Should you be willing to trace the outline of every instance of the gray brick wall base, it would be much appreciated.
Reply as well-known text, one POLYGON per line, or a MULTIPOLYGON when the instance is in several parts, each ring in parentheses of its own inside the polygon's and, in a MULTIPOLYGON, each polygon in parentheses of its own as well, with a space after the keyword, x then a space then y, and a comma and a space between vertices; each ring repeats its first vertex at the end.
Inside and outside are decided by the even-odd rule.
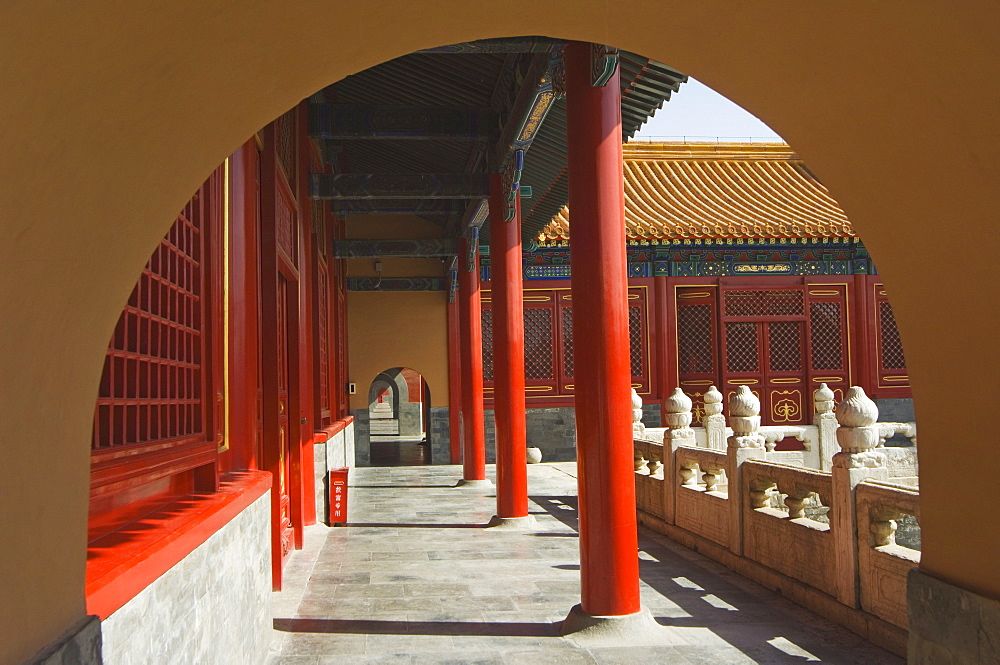
POLYGON ((261 665, 268 657, 272 636, 271 600, 270 493, 267 492, 108 618, 101 625, 104 665, 190 665, 194 663, 211 663, 215 665, 261 665))

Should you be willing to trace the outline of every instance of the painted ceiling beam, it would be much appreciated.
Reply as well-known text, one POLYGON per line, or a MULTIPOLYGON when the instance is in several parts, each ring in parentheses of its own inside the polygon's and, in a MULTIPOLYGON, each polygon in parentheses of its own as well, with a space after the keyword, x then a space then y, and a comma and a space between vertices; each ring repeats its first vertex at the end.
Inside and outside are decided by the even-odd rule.
POLYGON ((447 174, 339 174, 317 173, 311 175, 311 198, 326 200, 362 200, 419 199, 423 200, 446 199, 479 199, 489 196, 489 177, 484 174, 469 173, 447 174))
POLYGON ((423 239, 358 239, 334 241, 333 246, 335 258, 377 258, 381 257, 392 258, 450 257, 457 255, 457 240, 450 238, 427 238, 423 239))
POLYGON ((377 139, 429 140, 450 139, 473 141, 493 136, 497 123, 495 112, 488 108, 448 107, 433 107, 389 105, 309 104, 309 134, 312 138, 332 140, 377 139))
POLYGON ((442 277, 396 277, 392 278, 374 277, 347 277, 347 291, 445 291, 447 287, 446 279, 442 277))
POLYGON ((515 53, 540 53, 549 51, 553 40, 545 37, 513 37, 481 40, 470 42, 465 42, 416 51, 416 53, 427 54, 492 54, 515 53))
POLYGON ((508 120, 502 128, 494 152, 494 161, 498 173, 510 161, 516 151, 528 148, 541 126, 556 97, 561 91, 561 51, 557 53, 534 54, 508 115, 508 120))
POLYGON ((461 214, 465 212, 467 205, 464 200, 335 200, 330 203, 332 213, 339 216, 354 215, 411 215, 423 217, 444 217, 461 214))

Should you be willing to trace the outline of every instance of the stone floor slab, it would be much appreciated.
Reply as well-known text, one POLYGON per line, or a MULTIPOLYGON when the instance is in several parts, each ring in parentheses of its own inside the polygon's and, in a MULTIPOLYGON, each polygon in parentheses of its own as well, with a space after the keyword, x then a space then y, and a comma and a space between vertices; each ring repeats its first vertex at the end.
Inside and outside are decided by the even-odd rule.
POLYGON ((495 487, 452 489, 462 472, 459 466, 364 468, 352 470, 348 526, 332 528, 317 526, 307 528, 305 548, 294 554, 286 569, 285 591, 274 594, 274 638, 271 665, 311 665, 393 663, 408 665, 431 663, 506 665, 665 663, 683 665, 779 665, 807 662, 812 658, 836 665, 901 665, 903 661, 720 566, 651 532, 640 530, 641 597, 643 604, 671 636, 670 645, 581 647, 559 636, 559 623, 580 600, 575 467, 573 463, 529 465, 530 512, 537 518, 537 529, 523 532, 483 528, 496 511, 495 487))

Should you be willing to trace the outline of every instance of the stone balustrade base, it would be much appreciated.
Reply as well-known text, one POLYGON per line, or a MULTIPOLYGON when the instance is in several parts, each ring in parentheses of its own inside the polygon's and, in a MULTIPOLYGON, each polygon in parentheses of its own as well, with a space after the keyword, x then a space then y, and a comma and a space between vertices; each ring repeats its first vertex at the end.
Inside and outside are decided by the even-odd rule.
POLYGON ((665 537, 653 535, 657 542, 684 555, 687 550, 692 550, 723 565, 731 570, 772 591, 776 591, 793 602, 848 629, 880 647, 901 656, 907 652, 907 631, 862 610, 845 606, 829 595, 748 558, 735 554, 729 549, 667 522, 656 516, 640 510, 638 514, 639 524, 665 537))
POLYGON ((989 663, 1000 663, 1000 601, 987 598, 934 577, 915 568, 909 573, 907 594, 909 622, 908 663, 912 665, 933 665, 944 663, 951 665, 977 665, 989 663))

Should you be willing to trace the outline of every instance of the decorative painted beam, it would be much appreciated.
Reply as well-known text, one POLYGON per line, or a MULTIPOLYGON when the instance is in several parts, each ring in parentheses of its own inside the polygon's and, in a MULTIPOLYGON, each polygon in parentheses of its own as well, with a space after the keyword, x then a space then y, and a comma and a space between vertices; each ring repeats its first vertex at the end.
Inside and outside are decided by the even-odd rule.
POLYGON ((333 243, 335 258, 367 258, 380 257, 403 258, 430 257, 448 257, 457 255, 457 243, 455 239, 448 238, 430 239, 360 239, 337 241, 333 243))
POLYGON ((354 215, 414 215, 424 217, 444 217, 464 214, 468 205, 464 200, 435 200, 348 200, 331 201, 331 212, 339 216, 354 215))
POLYGON ((347 291, 446 291, 446 278, 432 277, 404 277, 390 278, 368 277, 348 277, 347 282, 347 291))
POLYGON ((497 124, 496 116, 491 109, 485 108, 347 105, 343 104, 311 104, 309 111, 309 137, 333 140, 370 139, 407 139, 412 140, 453 139, 473 141, 491 136, 497 124))
POLYGON ((495 166, 498 172, 503 172, 507 164, 518 150, 527 150, 541 126, 556 97, 563 92, 562 54, 561 50, 548 54, 538 54, 534 55, 508 115, 508 121, 501 130, 495 151, 495 166))
POLYGON ((315 199, 334 200, 374 200, 405 199, 413 200, 456 199, 474 199, 485 198, 489 193, 489 179, 487 175, 471 173, 444 174, 339 174, 316 173, 311 175, 311 197, 315 199))
POLYGON ((515 53, 536 53, 547 52, 553 43, 553 39, 542 37, 516 37, 510 38, 487 39, 470 42, 465 42, 416 51, 416 53, 427 54, 492 54, 515 53))

